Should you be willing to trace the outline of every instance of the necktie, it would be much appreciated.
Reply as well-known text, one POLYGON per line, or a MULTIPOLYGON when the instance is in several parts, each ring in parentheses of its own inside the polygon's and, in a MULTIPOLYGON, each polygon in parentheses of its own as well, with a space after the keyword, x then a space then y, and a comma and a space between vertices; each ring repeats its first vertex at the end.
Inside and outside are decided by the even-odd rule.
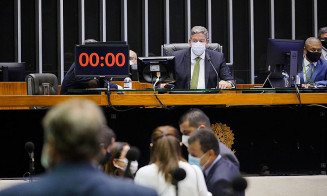
POLYGON ((311 64, 310 62, 309 67, 307 71, 306 80, 307 78, 307 83, 311 83, 312 74, 313 68, 314 66, 312 62, 311 64))
POLYGON ((196 63, 195 63, 192 77, 190 87, 190 89, 197 89, 199 76, 200 66, 200 62, 201 58, 199 57, 198 57, 194 60, 196 60, 196 63))

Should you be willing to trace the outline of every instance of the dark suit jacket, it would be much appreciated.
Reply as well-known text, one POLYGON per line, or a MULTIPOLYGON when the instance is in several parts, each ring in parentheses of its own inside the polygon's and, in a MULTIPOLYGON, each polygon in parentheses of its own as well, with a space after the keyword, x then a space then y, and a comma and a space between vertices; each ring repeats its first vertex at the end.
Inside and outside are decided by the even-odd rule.
MULTIPOLYGON (((190 89, 191 73, 191 48, 187 48, 187 49, 176 51, 172 53, 172 56, 175 56, 175 69, 174 67, 176 81, 175 88, 178 89, 190 89)), ((217 71, 219 76, 218 81, 222 80, 231 81, 235 84, 235 83, 229 68, 226 64, 223 54, 215 51, 206 49, 206 52, 209 56, 214 66, 217 71)), ((206 89, 215 88, 217 87, 217 75, 207 58, 205 58, 205 85, 206 89)))
MULTIPOLYGON (((223 157, 220 158, 212 167, 209 172, 207 176, 205 176, 206 184, 209 192, 211 192, 213 196, 223 196, 230 195, 231 193, 231 184, 232 180, 235 176, 240 175, 240 173, 238 167, 233 164, 232 162, 227 159, 223 157)), ((244 191, 243 193, 235 194, 231 194, 234 195, 242 195, 244 196, 244 191)))
MULTIPOLYGON (((318 85, 327 85, 327 60, 320 58, 317 62, 317 64, 312 75, 311 82, 312 83, 316 83, 318 85)), ((299 74, 301 82, 301 84, 302 84, 306 83, 304 81, 303 72, 303 68, 302 66, 302 70, 299 74)))
POLYGON ((42 176, 31 183, 26 183, 12 187, 4 191, 0 192, 0 196, 17 196, 21 195, 32 196, 90 196, 106 196, 110 195, 123 196, 143 195, 152 196, 157 195, 156 191, 152 189, 143 187, 123 180, 110 177, 97 169, 88 163, 61 163, 54 168, 54 170, 42 176))
MULTIPOLYGON (((74 74, 75 68, 75 63, 73 63, 70 68, 66 74, 62 83, 61 88, 60 94, 65 95, 65 94, 69 94, 68 90, 71 89, 82 89, 89 88, 89 82, 94 78, 92 77, 81 77, 79 78, 75 77, 75 72, 74 74)), ((112 83, 109 83, 111 89, 116 89, 118 88, 116 84, 112 83)), ((103 86, 106 88, 107 86, 108 85, 103 86)))

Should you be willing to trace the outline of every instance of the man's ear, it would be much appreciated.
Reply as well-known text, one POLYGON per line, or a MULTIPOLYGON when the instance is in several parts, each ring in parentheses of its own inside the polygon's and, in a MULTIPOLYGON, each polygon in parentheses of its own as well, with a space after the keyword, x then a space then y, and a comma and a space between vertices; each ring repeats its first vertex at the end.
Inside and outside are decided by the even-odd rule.
POLYGON ((190 38, 189 40, 189 42, 190 48, 192 46, 192 42, 190 38))
POLYGON ((203 125, 200 125, 198 129, 205 128, 206 128, 206 126, 202 124, 203 125))
POLYGON ((215 156, 215 153, 213 149, 210 149, 208 152, 210 156, 215 156))

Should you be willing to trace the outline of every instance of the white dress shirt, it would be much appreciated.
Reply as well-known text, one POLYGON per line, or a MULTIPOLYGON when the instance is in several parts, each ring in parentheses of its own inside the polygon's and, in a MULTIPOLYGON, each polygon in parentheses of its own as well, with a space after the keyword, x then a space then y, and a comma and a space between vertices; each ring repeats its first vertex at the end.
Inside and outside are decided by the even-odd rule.
MULTIPOLYGON (((211 192, 208 192, 204 177, 202 172, 198 166, 191 165, 187 162, 179 161, 179 167, 182 168, 186 171, 186 178, 178 183, 178 195, 185 196, 211 196, 211 192)), ((155 189, 160 196, 172 196, 176 195, 175 186, 170 183, 171 182, 166 182, 165 178, 163 174, 158 172, 158 168, 156 164, 150 164, 139 169, 136 174, 134 181, 137 184, 141 185, 155 189)))
MULTIPOLYGON (((303 71, 303 78, 305 83, 307 83, 307 80, 305 72, 306 73, 307 73, 310 66, 309 65, 311 64, 306 58, 305 56, 304 59, 303 64, 304 62, 303 71), (305 67, 305 71, 304 69, 305 67)), ((314 67, 316 67, 317 63, 318 62, 313 62, 314 67)), ((309 78, 312 76, 308 76, 309 78)), ((312 73, 313 75, 313 72, 312 73)))
POLYGON ((202 58, 201 59, 199 63, 200 63, 199 77, 198 82, 197 89, 205 89, 205 61, 204 63, 205 55, 205 51, 202 55, 198 56, 194 54, 192 50, 191 51, 191 79, 192 81, 194 67, 196 62, 195 58, 196 59, 198 57, 202 58))

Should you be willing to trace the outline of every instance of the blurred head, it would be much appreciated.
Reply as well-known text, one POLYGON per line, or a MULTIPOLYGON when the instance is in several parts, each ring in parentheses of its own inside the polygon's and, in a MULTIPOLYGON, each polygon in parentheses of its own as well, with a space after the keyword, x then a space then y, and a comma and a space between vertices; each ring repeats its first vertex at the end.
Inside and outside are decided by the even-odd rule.
POLYGON ((137 55, 133 50, 129 50, 129 52, 130 64, 137 64, 137 55))
POLYGON ((101 151, 99 159, 99 163, 102 165, 106 164, 111 156, 111 150, 115 142, 116 136, 113 130, 108 127, 107 125, 103 126, 101 130, 100 147, 100 151, 101 151))
POLYGON ((318 37, 320 40, 325 51, 326 49, 327 51, 327 27, 322 27, 324 28, 319 29, 319 35, 318 37))
POLYGON ((306 55, 306 59, 311 62, 316 62, 320 59, 322 51, 322 45, 320 40, 314 37, 311 37, 306 40, 304 50, 304 55, 306 55))
POLYGON ((158 167, 160 172, 162 172, 165 176, 166 181, 170 182, 172 177, 171 178, 171 174, 172 170, 178 167, 178 163, 181 159, 180 138, 177 129, 171 126, 158 126, 153 132, 151 138, 151 155, 150 159, 151 163, 155 163, 158 167))
POLYGON ((112 156, 109 160, 105 167, 105 173, 106 173, 117 176, 123 176, 124 171, 124 167, 125 169, 127 165, 126 159, 126 155, 130 147, 127 142, 115 142, 112 149, 111 150, 112 156))
POLYGON ((204 170, 205 170, 209 167, 219 154, 220 152, 218 141, 215 135, 212 130, 208 129, 200 129, 202 130, 196 132, 192 135, 190 137, 188 141, 189 145, 188 150, 190 155, 198 161, 200 167, 204 170))
POLYGON ((87 100, 75 99, 71 99, 54 107, 48 112, 43 120, 44 133, 45 137, 44 146, 42 156, 42 162, 45 167, 52 166, 61 161, 92 161, 96 159, 100 150, 101 129, 106 123, 105 118, 100 108, 94 102, 87 100))
POLYGON ((197 55, 198 56, 202 55, 209 42, 208 35, 208 31, 205 27, 199 26, 194 26, 191 30, 191 38, 189 39, 189 43, 192 49, 193 53, 197 55))

